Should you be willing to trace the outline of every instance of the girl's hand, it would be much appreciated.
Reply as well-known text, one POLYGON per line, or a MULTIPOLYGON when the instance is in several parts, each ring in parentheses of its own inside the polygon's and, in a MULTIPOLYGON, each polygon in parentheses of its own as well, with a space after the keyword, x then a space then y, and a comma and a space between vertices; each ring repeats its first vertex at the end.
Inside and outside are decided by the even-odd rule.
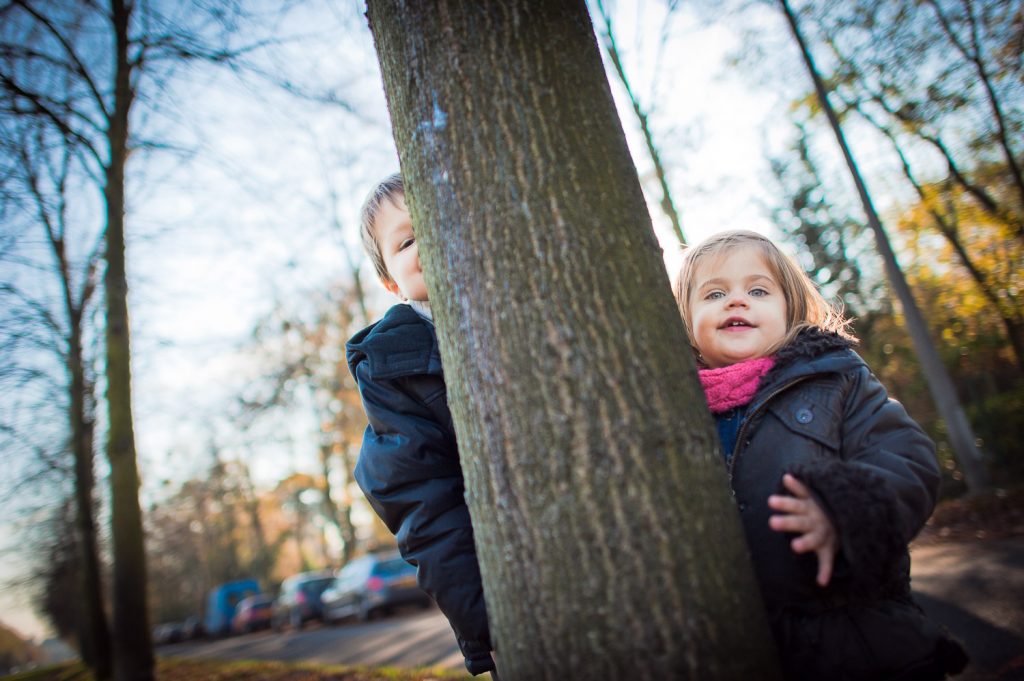
POLYGON ((791 541, 792 550, 797 553, 816 552, 818 561, 817 583, 823 587, 828 585, 832 575, 834 560, 839 548, 839 540, 832 522, 804 484, 790 474, 784 474, 783 484, 794 496, 773 495, 769 497, 768 504, 770 508, 781 513, 770 516, 769 525, 774 531, 795 533, 799 535, 791 541))

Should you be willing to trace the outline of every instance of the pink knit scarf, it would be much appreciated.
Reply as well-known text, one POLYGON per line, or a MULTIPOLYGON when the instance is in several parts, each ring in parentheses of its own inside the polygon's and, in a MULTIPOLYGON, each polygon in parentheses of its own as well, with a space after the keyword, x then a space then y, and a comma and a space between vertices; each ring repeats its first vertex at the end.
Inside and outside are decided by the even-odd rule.
POLYGON ((761 378, 771 369, 775 362, 774 357, 761 357, 714 369, 699 369, 699 377, 705 392, 708 404, 713 413, 722 413, 739 406, 747 405, 755 394, 761 378))

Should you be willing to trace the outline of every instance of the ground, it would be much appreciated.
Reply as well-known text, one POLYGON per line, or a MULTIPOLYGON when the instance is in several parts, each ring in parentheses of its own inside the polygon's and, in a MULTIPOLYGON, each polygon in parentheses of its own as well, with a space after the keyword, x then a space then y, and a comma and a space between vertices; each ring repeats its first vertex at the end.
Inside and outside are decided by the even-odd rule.
MULTIPOLYGON (((943 622, 966 644, 972 656, 971 664, 958 681, 968 681, 1024 679, 1024 598, 1018 598, 1024 591, 1024 486, 979 496, 942 502, 912 546, 915 593, 929 614, 943 622)), ((176 658, 158 660, 157 681, 444 681, 473 678, 463 674, 433 670, 414 671, 384 668, 342 667, 264 662, 212 662, 176 658)), ((92 677, 76 665, 63 665, 9 677, 10 681, 92 681, 92 677)))

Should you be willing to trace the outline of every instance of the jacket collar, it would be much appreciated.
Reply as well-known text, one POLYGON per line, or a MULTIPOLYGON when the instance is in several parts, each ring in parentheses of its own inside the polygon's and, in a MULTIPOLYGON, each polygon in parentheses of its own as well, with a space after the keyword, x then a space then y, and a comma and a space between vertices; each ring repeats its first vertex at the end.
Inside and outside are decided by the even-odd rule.
POLYGON ((355 366, 364 361, 368 361, 371 378, 378 380, 387 379, 410 374, 441 373, 440 357, 435 333, 430 323, 408 305, 403 303, 391 307, 382 319, 355 334, 346 345, 346 357, 351 371, 355 374, 355 366))
POLYGON ((835 373, 849 371, 864 363, 853 351, 854 341, 816 327, 809 327, 800 331, 793 341, 779 350, 775 355, 776 364, 763 378, 758 392, 760 393, 800 377, 824 373, 835 373))

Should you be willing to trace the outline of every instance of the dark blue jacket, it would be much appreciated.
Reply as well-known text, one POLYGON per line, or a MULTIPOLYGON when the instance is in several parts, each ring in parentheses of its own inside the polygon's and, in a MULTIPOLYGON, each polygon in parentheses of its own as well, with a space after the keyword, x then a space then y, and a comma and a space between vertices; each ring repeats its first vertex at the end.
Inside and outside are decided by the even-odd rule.
POLYGON ((759 583, 788 679, 852 681, 874 679, 940 679, 961 669, 966 661, 962 650, 940 626, 926 618, 911 598, 908 545, 934 509, 940 476, 932 442, 899 403, 889 398, 884 388, 843 338, 810 328, 776 354, 776 365, 765 375, 740 424, 728 470, 759 583), (813 553, 795 554, 789 545, 794 535, 770 530, 767 496, 786 493, 780 481, 787 471, 806 484, 831 518, 841 544, 831 582, 825 589, 815 583, 817 560, 813 553))
POLYGON ((434 326, 407 304, 394 305, 381 320, 354 335, 346 345, 348 365, 359 387, 368 422, 354 476, 373 508, 395 536, 404 559, 417 566, 419 585, 432 596, 453 627, 470 673, 477 674, 493 669, 488 624, 470 517, 464 496, 464 484, 434 326))

